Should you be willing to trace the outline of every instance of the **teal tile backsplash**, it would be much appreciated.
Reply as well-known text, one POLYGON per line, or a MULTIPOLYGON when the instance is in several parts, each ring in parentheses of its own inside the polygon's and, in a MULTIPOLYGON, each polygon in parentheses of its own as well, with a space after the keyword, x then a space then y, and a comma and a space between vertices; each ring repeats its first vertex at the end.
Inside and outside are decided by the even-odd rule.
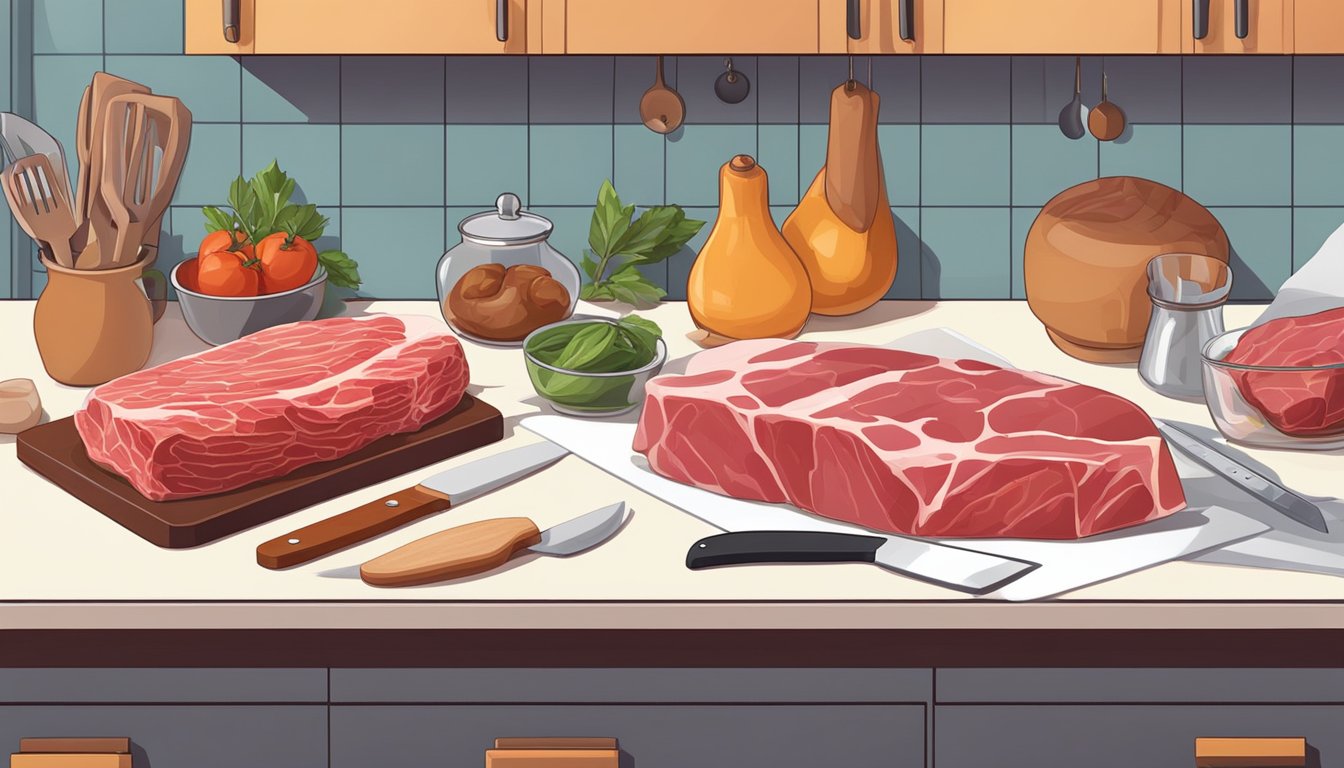
MULTIPOLYGON (((80 94, 94 72, 104 68, 184 99, 195 117, 191 154, 165 229, 161 267, 191 255, 204 232, 198 205, 222 202, 230 179, 276 159, 303 184, 302 197, 320 206, 333 221, 323 245, 344 249, 360 262, 367 296, 426 299, 434 295, 432 268, 445 248, 458 241, 456 222, 510 190, 556 223, 555 245, 577 262, 586 244, 591 207, 602 179, 612 178, 623 199, 641 206, 676 202, 709 223, 692 246, 650 272, 680 299, 696 251, 716 217, 719 167, 736 153, 755 154, 769 174, 771 212, 782 222, 825 162, 830 91, 848 75, 845 57, 733 56, 734 66, 751 80, 751 94, 740 104, 724 104, 712 92, 724 57, 666 57, 666 76, 687 101, 686 125, 666 137, 641 126, 637 101, 653 80, 654 57, 182 56, 182 0, 0 0, 0 18, 12 21, 0 40, 0 106, 32 115, 64 143, 74 175, 74 125, 80 94)), ((879 134, 888 198, 897 222, 900 268, 888 298, 1023 299, 1022 260, 1027 230, 1044 203, 1068 185, 1100 176, 1141 175, 1183 190, 1215 211, 1237 251, 1237 299, 1264 299, 1344 221, 1344 100, 1337 98, 1344 57, 1083 57, 1083 97, 1089 106, 1099 101, 1102 70, 1109 74, 1112 99, 1125 109, 1132 126, 1115 142, 1063 139, 1054 123, 1072 94, 1074 58, 1070 56, 896 56, 854 59, 854 70, 880 93, 879 134)), ((32 248, 5 214, 0 223, 0 258, 14 252, 0 276, 0 297, 31 297, 44 278, 32 265, 32 248)))

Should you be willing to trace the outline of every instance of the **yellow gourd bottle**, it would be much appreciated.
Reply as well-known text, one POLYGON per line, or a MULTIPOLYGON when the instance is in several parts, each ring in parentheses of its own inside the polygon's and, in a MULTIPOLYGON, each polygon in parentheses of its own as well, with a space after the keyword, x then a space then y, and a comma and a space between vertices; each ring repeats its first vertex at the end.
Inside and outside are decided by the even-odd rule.
POLYGON ((806 269, 775 225, 769 211, 767 174, 750 155, 737 155, 720 169, 720 204, 717 219, 692 268, 687 287, 688 307, 697 327, 725 339, 793 338, 801 331, 811 311, 812 290, 806 269))

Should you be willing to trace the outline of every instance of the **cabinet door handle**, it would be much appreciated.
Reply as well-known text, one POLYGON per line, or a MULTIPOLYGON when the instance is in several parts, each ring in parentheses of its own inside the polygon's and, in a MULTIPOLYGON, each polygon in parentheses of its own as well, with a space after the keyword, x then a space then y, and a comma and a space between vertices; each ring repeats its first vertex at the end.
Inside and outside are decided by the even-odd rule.
POLYGON ((1192 9, 1193 37, 1197 40, 1202 40, 1206 38, 1209 30, 1210 0, 1192 0, 1192 9))
POLYGON ((861 25, 861 0, 847 0, 847 10, 846 14, 847 28, 847 34, 850 39, 857 40, 861 39, 862 34, 861 25))
POLYGON ((901 39, 907 42, 914 42, 916 38, 914 28, 915 0, 898 0, 899 6, 899 32, 901 39))
POLYGON ((1235 34, 1238 39, 1247 39, 1249 32, 1249 0, 1236 0, 1235 15, 1235 34))
POLYGON ((496 37, 499 42, 507 42, 508 38, 508 4, 509 0, 496 0, 496 37))
POLYGON ((223 32, 224 39, 231 44, 237 44, 240 39, 240 0, 222 0, 223 32))
POLYGON ((1247 766, 1301 768, 1307 764, 1307 746, 1305 738, 1195 738, 1195 764, 1197 768, 1241 768, 1247 766))

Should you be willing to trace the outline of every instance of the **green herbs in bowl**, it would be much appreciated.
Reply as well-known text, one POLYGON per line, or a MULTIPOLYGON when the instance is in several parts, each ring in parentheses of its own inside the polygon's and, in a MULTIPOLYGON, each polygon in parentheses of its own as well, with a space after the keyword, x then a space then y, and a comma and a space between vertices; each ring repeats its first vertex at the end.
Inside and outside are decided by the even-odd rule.
POLYGON ((535 390, 559 412, 581 416, 610 416, 630 411, 642 404, 645 383, 660 371, 667 358, 667 349, 659 327, 653 322, 634 316, 619 319, 574 318, 537 329, 525 338, 523 348, 528 373, 535 390))

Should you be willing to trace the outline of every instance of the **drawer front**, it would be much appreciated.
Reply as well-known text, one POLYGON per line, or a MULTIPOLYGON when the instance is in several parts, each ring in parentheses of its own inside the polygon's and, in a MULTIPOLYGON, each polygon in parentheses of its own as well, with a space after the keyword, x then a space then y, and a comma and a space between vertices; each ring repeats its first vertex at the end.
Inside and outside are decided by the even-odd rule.
POLYGON ((0 743, 15 751, 22 737, 130 737, 134 765, 159 768, 327 768, 327 737, 326 706, 279 706, 105 705, 97 706, 19 705, 0 707, 0 743))
POLYGON ((1090 768, 1189 768, 1194 765, 1194 741, 1201 737, 1304 737, 1320 754, 1320 768, 1344 768, 1344 707, 1333 705, 1146 705, 1094 706, 1077 704, 1024 706, 940 705, 935 709, 935 765, 939 768, 982 768, 988 764, 1003 768, 1038 768, 1042 766, 1086 765, 1090 768))
POLYGON ((938 670, 937 703, 1024 704, 1098 703, 1103 704, 1215 703, 1238 704, 1271 703, 1297 704, 1312 703, 1344 703, 1344 669, 1209 668, 1205 669, 1135 668, 1094 669, 1020 668, 960 668, 938 670))
POLYGON ((222 668, 13 668, 0 670, 0 703, 40 703, 73 704, 110 702, 123 704, 132 703, 327 703, 327 670, 323 668, 292 669, 222 668))
POLYGON ((331 768, 421 768, 427 765, 462 766, 479 765, 496 737, 615 737, 627 759, 640 768, 768 766, 772 768, 813 768, 832 765, 916 768, 924 765, 925 708, 921 705, 787 705, 779 706, 721 705, 377 706, 333 705, 331 715, 331 768))

